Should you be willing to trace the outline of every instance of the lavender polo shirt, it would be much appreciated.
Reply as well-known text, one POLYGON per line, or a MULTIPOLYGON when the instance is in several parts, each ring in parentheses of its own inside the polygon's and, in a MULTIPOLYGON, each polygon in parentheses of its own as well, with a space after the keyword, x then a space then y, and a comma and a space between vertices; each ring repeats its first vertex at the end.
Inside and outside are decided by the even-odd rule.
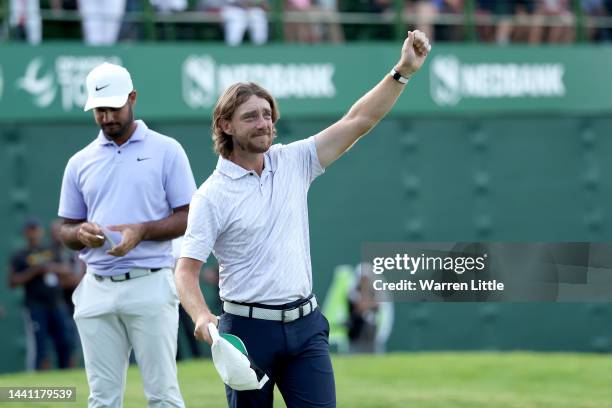
MULTIPOLYGON (((143 121, 138 120, 136 130, 127 142, 120 146, 107 139, 101 130, 94 141, 70 158, 64 172, 58 214, 64 218, 94 222, 104 227, 112 225, 160 220, 172 214, 172 209, 189 204, 196 187, 188 159, 181 145, 175 140, 149 129, 143 121)), ((143 241, 122 258, 106 254, 111 245, 107 242, 103 247, 95 249, 84 248, 79 256, 87 265, 89 271, 102 275, 114 275, 124 273, 135 267, 146 268, 174 267, 171 241, 143 241)), ((109 232, 110 238, 118 244, 121 239, 121 233, 109 232)))

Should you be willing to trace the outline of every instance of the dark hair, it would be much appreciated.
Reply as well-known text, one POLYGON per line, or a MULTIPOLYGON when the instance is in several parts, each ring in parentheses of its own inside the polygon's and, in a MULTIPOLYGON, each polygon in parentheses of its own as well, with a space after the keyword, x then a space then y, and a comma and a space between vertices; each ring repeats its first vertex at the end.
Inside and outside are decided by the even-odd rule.
MULTIPOLYGON (((227 159, 233 150, 233 143, 231 135, 226 134, 222 129, 221 120, 231 120, 236 109, 254 95, 264 99, 269 102, 272 112, 272 119, 273 125, 279 119, 280 115, 276 102, 270 93, 260 86, 251 82, 246 83, 240 82, 234 84, 227 88, 223 94, 218 99, 213 112, 212 129, 212 136, 214 151, 223 157, 227 159)), ((275 129, 272 130, 275 134, 275 129)))

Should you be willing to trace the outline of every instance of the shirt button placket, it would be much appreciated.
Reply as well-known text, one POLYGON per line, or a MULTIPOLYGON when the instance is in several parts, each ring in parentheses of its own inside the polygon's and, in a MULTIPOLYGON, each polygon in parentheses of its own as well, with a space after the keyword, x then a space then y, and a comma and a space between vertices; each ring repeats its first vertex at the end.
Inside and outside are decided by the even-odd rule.
POLYGON ((123 160, 122 161, 122 156, 121 154, 122 152, 120 148, 117 148, 116 153, 117 151, 117 155, 115 157, 117 163, 121 163, 123 160))

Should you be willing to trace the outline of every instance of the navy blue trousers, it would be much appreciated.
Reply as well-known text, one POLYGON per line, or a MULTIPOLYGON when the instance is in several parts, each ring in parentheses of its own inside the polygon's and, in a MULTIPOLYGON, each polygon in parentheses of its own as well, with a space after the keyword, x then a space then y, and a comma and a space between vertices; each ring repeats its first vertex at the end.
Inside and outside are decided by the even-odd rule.
POLYGON ((253 362, 271 378, 261 390, 247 391, 236 391, 226 386, 227 403, 230 408, 273 408, 273 388, 277 385, 288 408, 336 408, 334 375, 328 347, 329 325, 325 317, 318 309, 306 316, 289 323, 285 323, 244 317, 223 313, 220 322, 220 332, 234 334, 242 339, 253 362))
POLYGON ((74 342, 71 337, 72 333, 70 326, 70 317, 66 307, 62 305, 52 307, 45 305, 29 305, 28 309, 34 328, 35 341, 36 345, 35 359, 36 369, 42 369, 46 359, 48 358, 47 340, 52 339, 57 353, 57 359, 58 367, 62 369, 69 368, 71 355, 74 349, 74 342))

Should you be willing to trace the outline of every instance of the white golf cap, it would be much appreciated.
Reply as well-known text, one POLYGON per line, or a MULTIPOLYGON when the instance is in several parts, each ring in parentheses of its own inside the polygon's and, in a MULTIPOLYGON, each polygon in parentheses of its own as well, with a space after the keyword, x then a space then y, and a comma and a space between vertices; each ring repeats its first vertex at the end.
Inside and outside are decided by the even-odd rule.
POLYGON ((105 62, 91 70, 86 79, 86 84, 88 96, 84 111, 100 107, 120 108, 126 104, 129 95, 133 90, 133 84, 129 72, 121 66, 105 62))
POLYGON ((208 323, 208 329, 213 341, 211 351, 214 365, 220 376, 223 382, 231 388, 238 391, 249 390, 259 390, 265 385, 269 378, 264 372, 255 366, 249 357, 245 345, 239 337, 227 333, 219 334, 217 328, 213 323, 208 323))

